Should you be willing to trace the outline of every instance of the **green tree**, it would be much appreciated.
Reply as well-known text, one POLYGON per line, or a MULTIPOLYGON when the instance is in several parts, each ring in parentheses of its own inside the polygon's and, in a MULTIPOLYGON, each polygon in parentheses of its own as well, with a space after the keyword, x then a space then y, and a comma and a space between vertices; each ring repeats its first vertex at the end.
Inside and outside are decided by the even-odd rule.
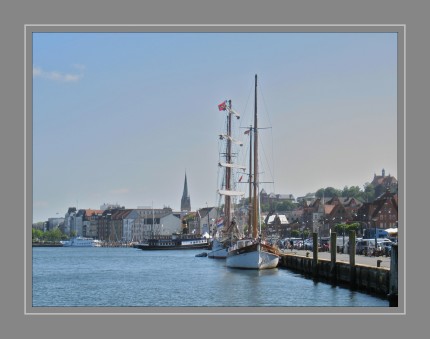
POLYGON ((32 239, 33 241, 37 241, 41 239, 42 239, 44 231, 43 233, 43 231, 38 229, 32 228, 32 239))
POLYGON ((344 223, 338 223, 340 224, 336 224, 335 227, 336 233, 339 235, 343 235, 343 234, 347 235, 348 233, 348 225, 344 223))
POLYGON ((308 238, 310 236, 311 232, 310 230, 306 229, 305 229, 303 233, 304 233, 304 238, 308 238))
POLYGON ((375 195, 375 191, 374 187, 370 183, 366 183, 364 186, 364 191, 363 200, 367 202, 371 202, 372 201, 376 198, 375 195))
POLYGON ((322 188, 317 191, 315 195, 319 198, 322 198, 324 193, 324 197, 328 197, 330 198, 336 196, 340 196, 342 195, 342 191, 339 190, 332 187, 328 187, 326 188, 322 188))
POLYGON ((325 189, 323 188, 321 188, 317 190, 315 194, 316 197, 318 198, 322 198, 325 192, 325 189))
POLYGON ((352 224, 347 224, 347 230, 348 232, 353 230, 354 231, 358 231, 356 230, 360 229, 360 223, 350 223, 352 224))
POLYGON ((53 242, 57 242, 63 239, 63 234, 60 229, 56 228, 56 229, 45 232, 45 240, 53 242))
POLYGON ((345 186, 342 192, 342 196, 345 197, 352 197, 360 199, 361 198, 363 193, 360 189, 359 186, 353 186, 349 187, 345 186))
POLYGON ((286 200, 287 201, 278 202, 276 206, 276 211, 291 211, 295 208, 295 204, 293 202, 286 200))
POLYGON ((338 196, 354 198, 358 199, 362 201, 374 201, 374 190, 373 186, 368 184, 363 191, 359 186, 352 186, 350 187, 346 186, 341 190, 336 189, 332 187, 320 188, 315 194, 317 198, 322 198, 324 193, 324 197, 330 198, 334 196, 338 196))
POLYGON ((301 233, 297 230, 292 230, 291 233, 291 237, 293 237, 298 238, 300 234, 301 233))

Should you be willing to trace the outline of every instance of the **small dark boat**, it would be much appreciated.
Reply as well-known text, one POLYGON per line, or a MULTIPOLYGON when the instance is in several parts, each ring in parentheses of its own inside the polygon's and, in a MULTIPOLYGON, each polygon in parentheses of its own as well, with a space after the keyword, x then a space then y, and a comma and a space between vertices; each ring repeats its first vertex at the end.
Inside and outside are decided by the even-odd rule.
POLYGON ((208 255, 208 253, 206 252, 201 252, 203 253, 196 254, 195 257, 207 257, 208 255))

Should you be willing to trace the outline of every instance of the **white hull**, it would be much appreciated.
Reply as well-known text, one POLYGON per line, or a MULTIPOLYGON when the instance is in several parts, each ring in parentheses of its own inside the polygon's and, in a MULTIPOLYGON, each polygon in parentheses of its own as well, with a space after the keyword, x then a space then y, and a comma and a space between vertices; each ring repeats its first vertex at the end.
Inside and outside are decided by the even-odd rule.
POLYGON ((60 241, 63 245, 63 247, 101 247, 101 243, 99 240, 95 240, 91 238, 77 237, 75 237, 70 240, 66 241, 60 241))
POLYGON ((253 250, 249 251, 242 251, 242 253, 238 253, 237 250, 232 250, 228 252, 226 260, 226 266, 232 268, 255 269, 268 269, 277 268, 279 261, 279 256, 273 253, 266 252, 259 243, 253 250))

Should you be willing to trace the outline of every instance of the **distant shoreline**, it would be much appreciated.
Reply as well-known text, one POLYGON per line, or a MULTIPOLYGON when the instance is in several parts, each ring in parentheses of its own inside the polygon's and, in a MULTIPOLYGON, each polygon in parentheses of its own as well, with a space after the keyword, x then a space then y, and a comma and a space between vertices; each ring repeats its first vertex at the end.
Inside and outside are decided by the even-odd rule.
POLYGON ((63 247, 63 244, 58 242, 33 242, 32 245, 32 247, 63 247))

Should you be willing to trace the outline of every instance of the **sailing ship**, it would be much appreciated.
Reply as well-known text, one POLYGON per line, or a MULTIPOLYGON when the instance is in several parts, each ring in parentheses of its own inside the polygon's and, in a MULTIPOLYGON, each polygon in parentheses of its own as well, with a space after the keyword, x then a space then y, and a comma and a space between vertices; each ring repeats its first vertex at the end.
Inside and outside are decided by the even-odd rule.
POLYGON ((236 144, 242 146, 242 142, 237 140, 232 137, 232 117, 235 116, 238 120, 240 117, 239 113, 232 109, 231 99, 218 105, 219 111, 226 111, 227 113, 226 133, 219 135, 220 139, 226 141, 225 162, 219 162, 219 167, 224 169, 223 182, 220 189, 218 191, 219 196, 224 198, 224 212, 222 217, 217 218, 212 242, 210 251, 207 256, 213 259, 226 259, 228 248, 231 244, 232 238, 239 237, 239 234, 234 216, 233 209, 232 198, 243 195, 245 192, 235 191, 232 186, 233 170, 238 169, 245 170, 246 167, 233 163, 232 144, 236 144))
MULTIPOLYGON (((277 268, 279 261, 279 252, 278 248, 272 245, 261 238, 261 233, 258 232, 259 219, 259 200, 258 157, 258 134, 257 99, 257 75, 255 75, 255 91, 254 114, 254 126, 252 129, 254 139, 253 142, 254 147, 253 152, 253 174, 250 167, 250 183, 252 179, 253 191, 253 197, 250 196, 250 204, 252 199, 252 206, 250 216, 250 221, 249 225, 252 226, 252 237, 243 238, 233 242, 227 251, 226 262, 226 266, 232 268, 255 269, 266 269, 277 268)), ((251 160, 251 151, 250 158, 251 160)))

